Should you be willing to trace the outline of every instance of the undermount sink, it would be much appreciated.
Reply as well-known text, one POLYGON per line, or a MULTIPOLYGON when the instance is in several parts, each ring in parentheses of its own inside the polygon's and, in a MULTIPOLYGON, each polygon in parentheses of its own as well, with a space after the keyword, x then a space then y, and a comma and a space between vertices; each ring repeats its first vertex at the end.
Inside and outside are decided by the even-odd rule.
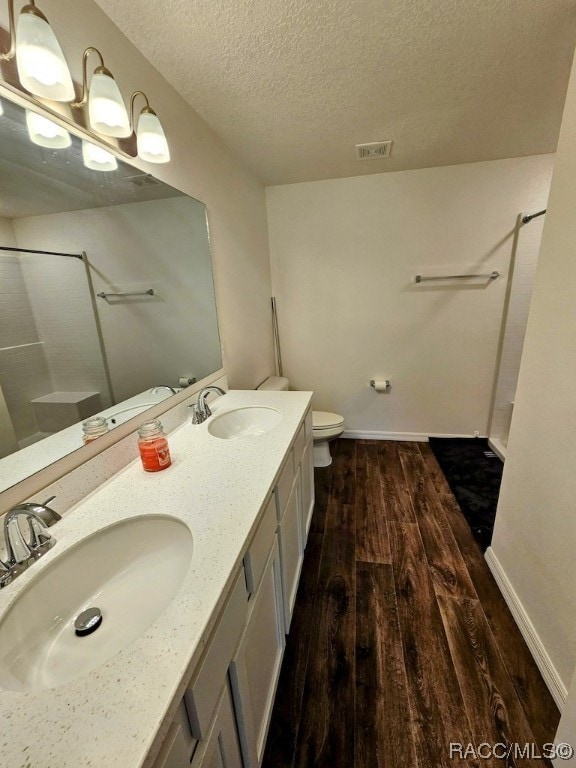
POLYGON ((13 691, 32 691, 60 686, 92 670, 106 661, 142 634, 161 614, 176 594, 189 567, 193 549, 193 537, 187 526, 175 517, 151 515, 128 519, 99 531, 74 545, 42 570, 22 591, 0 621, 0 686, 13 691), (74 623, 80 613, 94 607, 101 611, 102 621, 90 634, 78 636, 74 623))
POLYGON ((117 410, 113 413, 105 417, 109 423, 114 426, 117 426, 136 416, 155 405, 158 405, 158 402, 153 402, 149 403, 144 403, 117 410))
POLYGON ((208 430, 211 435, 223 439, 236 439, 246 437, 258 436, 268 432, 280 423, 282 417, 279 411, 271 407, 257 406, 247 406, 229 411, 216 416, 209 423, 208 430))

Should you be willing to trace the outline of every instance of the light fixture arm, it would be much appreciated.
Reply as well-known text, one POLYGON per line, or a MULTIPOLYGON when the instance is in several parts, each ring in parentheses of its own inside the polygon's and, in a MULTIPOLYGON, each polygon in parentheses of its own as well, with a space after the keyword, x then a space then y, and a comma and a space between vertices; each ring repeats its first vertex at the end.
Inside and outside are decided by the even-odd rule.
POLYGON ((100 61, 100 65, 94 70, 93 74, 99 73, 104 74, 112 78, 112 75, 109 70, 105 67, 103 57, 101 53, 97 48, 91 46, 86 48, 83 55, 83 61, 82 66, 83 76, 82 95, 80 100, 73 102, 71 106, 78 108, 84 106, 87 102, 89 90, 88 87, 88 80, 87 65, 88 59, 91 53, 95 53, 98 57, 100 61))
MULTIPOLYGON (((11 45, 5 53, 0 53, 0 61, 10 61, 16 54, 16 24, 14 18, 14 0, 8 0, 8 39, 11 45)), ((22 9, 21 13, 31 13, 48 23, 45 15, 37 8, 34 0, 29 0, 22 9)))
POLYGON ((4 53, 0 53, 0 60, 4 61, 12 59, 15 54, 15 23, 14 0, 8 0, 8 10, 9 22, 8 26, 9 40, 10 43, 8 51, 4 53))
MULTIPOLYGON (((8 25, 9 43, 10 43, 8 51, 4 53, 0 53, 0 61, 10 60, 15 57, 16 47, 15 24, 15 19, 14 0, 8 0, 8 17, 9 21, 8 25)), ((22 11, 32 13, 46 21, 46 17, 44 15, 35 5, 35 0, 31 0, 23 7, 22 11)))
POLYGON ((156 115, 155 111, 150 107, 149 99, 143 91, 138 90, 131 94, 130 101, 129 114, 132 131, 136 131, 136 122, 134 112, 134 105, 137 97, 142 96, 146 103, 144 107, 142 108, 141 113, 144 112, 156 115))

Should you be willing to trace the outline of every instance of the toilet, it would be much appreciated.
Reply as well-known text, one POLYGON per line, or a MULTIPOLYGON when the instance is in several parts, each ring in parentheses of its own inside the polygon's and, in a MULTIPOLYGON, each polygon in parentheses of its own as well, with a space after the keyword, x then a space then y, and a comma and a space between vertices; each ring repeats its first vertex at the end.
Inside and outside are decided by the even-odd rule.
MULTIPOLYGON (((313 439, 314 467, 328 467, 332 462, 329 446, 329 442, 340 436, 344 430, 344 419, 341 415, 329 412, 319 411, 313 411, 313 439)), ((289 380, 284 377, 269 377, 256 389, 261 390, 285 391, 289 389, 289 380)))

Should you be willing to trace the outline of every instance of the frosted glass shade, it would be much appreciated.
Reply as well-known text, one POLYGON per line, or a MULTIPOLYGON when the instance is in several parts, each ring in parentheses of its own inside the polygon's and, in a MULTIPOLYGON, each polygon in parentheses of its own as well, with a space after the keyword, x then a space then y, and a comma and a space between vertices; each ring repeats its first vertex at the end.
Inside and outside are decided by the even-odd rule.
POLYGON ((16 28, 16 60, 19 78, 23 87, 32 94, 55 101, 68 102, 76 98, 69 69, 60 46, 48 22, 34 13, 22 12, 19 16, 16 28))
POLYGON ((92 170, 101 171, 112 171, 117 169, 118 165, 116 158, 113 154, 102 148, 83 140, 82 145, 82 152, 84 165, 92 170))
POLYGON ((103 135, 119 138, 128 137, 131 133, 130 122, 126 108, 119 89, 113 77, 103 73, 95 72, 91 79, 88 98, 88 108, 90 125, 93 130, 103 135))
POLYGON ((157 116, 153 113, 143 111, 139 118, 137 128, 137 142, 138 156, 145 161, 152 163, 167 163, 170 159, 170 154, 168 144, 161 124, 157 116))
POLYGON ((71 138, 69 133, 59 125, 52 121, 30 110, 26 110, 26 120, 29 136, 32 142, 43 147, 59 149, 71 146, 71 138))

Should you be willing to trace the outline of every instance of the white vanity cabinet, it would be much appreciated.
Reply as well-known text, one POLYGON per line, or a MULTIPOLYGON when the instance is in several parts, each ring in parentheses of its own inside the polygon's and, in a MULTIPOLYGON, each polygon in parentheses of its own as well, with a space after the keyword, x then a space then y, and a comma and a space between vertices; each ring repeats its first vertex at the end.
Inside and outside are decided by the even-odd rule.
POLYGON ((304 546, 309 532, 313 512, 315 499, 314 482, 314 462, 312 436, 310 436, 303 455, 300 467, 301 497, 301 523, 304 546))
POLYGON ((257 591, 251 598, 251 613, 243 635, 230 667, 230 678, 244 764, 244 768, 260 768, 285 645, 284 618, 281 581, 281 570, 278 546, 275 536, 257 591))
POLYGON ((278 528, 278 532, 282 570, 283 605, 284 611, 284 625, 286 634, 288 634, 296 598, 299 580, 304 554, 304 545, 301 521, 301 503, 300 468, 299 467, 290 494, 282 515, 278 528))
POLYGON ((285 629, 288 634, 297 594, 297 590, 314 503, 313 464, 312 438, 311 421, 307 418, 298 430, 291 450, 282 469, 275 491, 276 507, 279 524, 278 532, 282 570, 282 580, 284 604, 285 629))
POLYGON ((187 712, 184 701, 181 701, 162 745, 158 756, 154 764, 154 768, 189 768, 191 759, 195 749, 197 742, 192 735, 189 723, 187 712))
POLYGON ((310 417, 301 424, 281 467, 275 485, 244 555, 242 566, 229 591, 228 597, 164 742, 154 768, 260 768, 262 761, 286 641, 296 597, 314 501, 312 434, 310 417))
POLYGON ((206 740, 199 745, 191 764, 191 768, 243 768, 243 764, 235 718, 229 686, 226 682, 217 704, 216 715, 211 729, 206 740))

